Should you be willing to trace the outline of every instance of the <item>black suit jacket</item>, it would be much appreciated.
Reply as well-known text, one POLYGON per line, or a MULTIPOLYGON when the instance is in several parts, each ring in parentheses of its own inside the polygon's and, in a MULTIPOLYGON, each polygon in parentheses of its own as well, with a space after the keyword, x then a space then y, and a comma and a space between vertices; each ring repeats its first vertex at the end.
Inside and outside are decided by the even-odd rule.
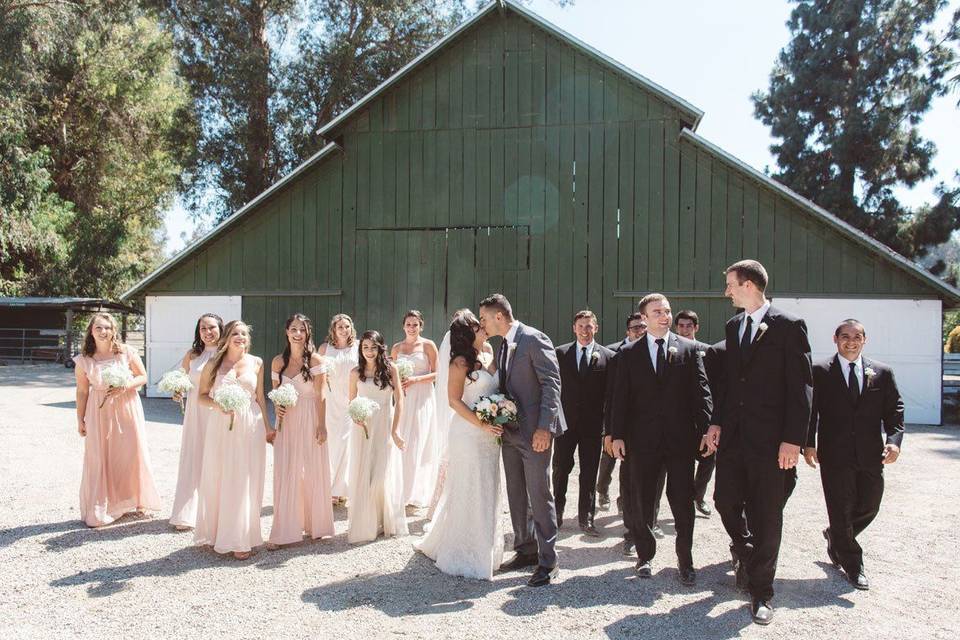
POLYGON ((864 357, 862 361, 865 374, 863 388, 858 402, 854 404, 846 381, 847 373, 836 355, 813 366, 814 387, 812 411, 806 445, 817 448, 818 458, 822 464, 867 469, 881 468, 885 434, 887 443, 900 446, 904 431, 904 405, 892 370, 886 364, 864 357), (865 375, 871 369, 874 375, 865 375))
MULTIPOLYGON (((725 373, 724 364, 724 359, 726 352, 726 341, 722 340, 712 345, 707 345, 703 355, 705 369, 710 387, 713 404, 716 412, 722 406, 724 399, 724 377, 725 373)), ((710 423, 715 423, 712 419, 710 423)))
POLYGON ((656 376, 648 345, 649 335, 622 348, 617 357, 616 384, 613 401, 612 437, 628 441, 628 456, 632 452, 654 452, 665 451, 671 454, 695 456, 701 437, 708 425, 712 408, 710 391, 702 359, 694 342, 671 334, 669 342, 665 346, 667 360, 664 373, 656 376))
POLYGON ((556 348, 561 378, 561 402, 565 419, 569 430, 584 433, 594 433, 599 437, 602 433, 604 417, 605 397, 609 363, 614 353, 600 344, 596 344, 586 375, 580 375, 577 357, 576 341, 556 348))
POLYGON ((806 326, 803 320, 770 306, 762 321, 768 326, 764 332, 757 328, 751 348, 745 358, 739 343, 739 331, 744 315, 742 311, 726 323, 726 347, 723 359, 723 404, 714 412, 713 423, 721 426, 720 451, 739 445, 748 453, 776 456, 780 443, 787 442, 801 447, 805 444, 812 402, 812 379, 810 355, 806 326))
POLYGON ((603 429, 603 436, 610 435, 612 432, 613 399, 616 377, 616 369, 619 351, 628 344, 625 338, 620 341, 605 346, 613 352, 613 356, 608 363, 607 368, 607 383, 605 395, 605 405, 603 429))

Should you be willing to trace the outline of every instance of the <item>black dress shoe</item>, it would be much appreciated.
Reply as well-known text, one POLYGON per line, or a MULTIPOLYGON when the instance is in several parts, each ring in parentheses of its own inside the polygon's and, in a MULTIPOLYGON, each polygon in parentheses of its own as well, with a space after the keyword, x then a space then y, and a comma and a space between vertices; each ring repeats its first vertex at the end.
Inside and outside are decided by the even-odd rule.
POLYGON ((848 580, 853 587, 859 590, 869 590, 870 588, 869 582, 862 568, 855 572, 846 572, 848 580))
POLYGON ((679 577, 680 581, 683 586, 694 586, 696 582, 696 570, 691 566, 679 568, 679 577))
POLYGON ((500 565, 499 571, 503 572, 519 570, 530 566, 534 566, 538 565, 538 554, 525 554, 517 553, 511 560, 500 565))
POLYGON ((593 537, 601 537, 600 532, 596 528, 592 519, 587 521, 581 521, 579 524, 581 531, 588 536, 593 537))
POLYGON ((636 574, 639 578, 648 579, 652 577, 652 568, 650 560, 642 560, 637 563, 635 568, 636 574))
POLYGON ((659 524, 655 524, 651 529, 653 535, 658 539, 664 539, 665 535, 659 524))
POLYGON ((537 587, 546 585, 557 578, 559 574, 559 570, 557 566, 550 568, 542 566, 538 566, 528 582, 528 586, 533 587, 537 587))
POLYGON ((712 511, 707 503, 703 500, 695 501, 695 507, 697 511, 706 517, 710 517, 712 515, 712 511))
POLYGON ((766 600, 755 598, 751 598, 751 610, 753 621, 760 625, 767 625, 771 623, 773 618, 774 612, 773 608, 766 600))
POLYGON ((610 499, 608 493, 599 493, 599 491, 597 495, 598 505, 599 510, 608 510, 610 506, 610 499))
POLYGON ((623 547, 623 556, 636 557, 636 550, 633 541, 629 540, 624 540, 623 547))
POLYGON ((823 536, 827 543, 827 553, 830 560, 833 565, 838 568, 841 568, 841 564, 837 555, 832 546, 830 537, 829 533, 829 529, 824 529, 822 532, 823 536))

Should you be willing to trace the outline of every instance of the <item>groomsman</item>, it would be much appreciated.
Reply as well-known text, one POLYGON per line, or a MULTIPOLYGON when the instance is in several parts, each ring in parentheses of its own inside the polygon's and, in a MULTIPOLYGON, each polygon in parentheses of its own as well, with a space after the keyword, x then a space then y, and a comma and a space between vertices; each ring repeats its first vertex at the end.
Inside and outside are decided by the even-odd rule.
POLYGON ((765 295, 768 278, 765 268, 755 260, 742 260, 726 269, 726 294, 736 306, 745 310, 727 321, 723 405, 715 411, 705 442, 708 451, 717 451, 715 505, 734 544, 733 549, 751 595, 751 611, 754 622, 765 625, 772 621, 774 611, 770 603, 781 539, 785 493, 789 475, 794 474, 801 447, 806 441, 812 396, 810 354, 805 322, 771 306, 765 295), (744 508, 750 529, 748 535, 737 535, 742 529, 744 508))
POLYGON ((613 401, 612 448, 616 457, 629 460, 631 508, 624 512, 636 545, 638 560, 635 570, 640 578, 652 577, 652 563, 656 550, 656 539, 652 530, 655 521, 656 481, 659 470, 664 466, 667 471, 667 497, 675 520, 678 567, 682 585, 694 585, 696 576, 692 558, 692 542, 695 516, 693 503, 694 463, 697 448, 711 415, 711 397, 702 359, 694 343, 671 333, 672 314, 667 297, 655 292, 644 297, 637 306, 648 326, 645 338, 623 347, 617 357, 616 383, 613 401))
POLYGON ((878 514, 884 489, 883 466, 895 462, 899 456, 904 430, 904 407, 892 369, 881 362, 863 357, 862 352, 867 340, 865 329, 859 321, 848 318, 836 328, 834 338, 838 353, 813 367, 814 394, 813 406, 804 454, 807 464, 815 468, 818 461, 830 527, 823 531, 830 560, 843 570, 852 586, 861 590, 869 590, 869 582, 864 571, 862 549, 856 539, 878 514))
MULTIPOLYGON (((616 357, 608 364, 607 379, 607 405, 604 416, 604 428, 603 451, 601 458, 597 483, 598 504, 599 510, 606 510, 610 507, 609 489, 612 479, 613 471, 617 461, 611 454, 610 447, 612 440, 610 422, 611 414, 610 401, 612 397, 615 378, 616 357)), ((605 346, 616 354, 621 348, 643 337, 646 331, 646 324, 638 311, 628 316, 626 322, 626 332, 623 340, 605 346)), ((623 462, 620 468, 620 496, 617 500, 618 511, 622 511, 624 502, 623 495, 626 475, 623 462)))
MULTIPOLYGON (((715 395, 714 384, 711 374, 710 360, 708 356, 711 346, 697 340, 696 334, 699 329, 699 319, 697 313, 691 310, 682 310, 676 316, 675 322, 677 334, 695 342, 703 358, 712 394, 715 395)), ((705 500, 706 492, 715 467, 715 456, 698 457, 695 478, 695 506, 697 511, 708 518, 712 514, 712 510, 705 500)))
POLYGON ((574 453, 577 452, 580 463, 578 517, 580 529, 589 536, 600 537, 594 523, 596 504, 596 483, 602 445, 607 366, 615 354, 594 340, 598 328, 597 318, 591 310, 581 310, 574 316, 573 331, 577 339, 556 349, 561 379, 561 403, 568 430, 555 439, 552 477, 556 507, 558 528, 562 526, 569 475, 574 466, 574 453))

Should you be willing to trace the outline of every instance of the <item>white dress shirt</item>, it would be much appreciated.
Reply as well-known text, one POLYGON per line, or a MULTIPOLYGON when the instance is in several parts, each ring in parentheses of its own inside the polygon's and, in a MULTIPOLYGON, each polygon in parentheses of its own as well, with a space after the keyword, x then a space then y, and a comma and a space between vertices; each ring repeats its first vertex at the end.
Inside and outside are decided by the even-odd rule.
POLYGON ((509 348, 510 344, 516 342, 516 336, 520 323, 518 320, 514 320, 509 327, 511 327, 504 339, 507 351, 504 366, 505 372, 509 367, 509 362, 512 354, 509 348))
MULTIPOLYGON (((647 339, 648 349, 653 367, 654 371, 656 371, 656 367, 658 347, 656 341, 658 338, 648 332, 646 335, 647 339)), ((671 333, 669 330, 663 337, 664 342, 663 346, 665 362, 669 360, 669 345, 671 337, 671 333)))
POLYGON ((864 370, 862 362, 862 355, 858 357, 856 361, 850 361, 842 355, 838 353, 838 361, 840 365, 844 380, 849 388, 849 377, 850 363, 853 362, 855 365, 855 372, 861 392, 864 387, 864 370))
POLYGON ((576 343, 576 360, 578 371, 583 351, 586 350, 587 354, 587 358, 588 364, 593 353, 596 348, 596 344, 594 340, 589 344, 585 346, 581 345, 578 340, 576 343))
POLYGON ((746 327, 746 321, 747 317, 753 318, 751 327, 752 331, 751 340, 751 344, 755 339, 759 326, 770 307, 771 306, 769 300, 757 310, 750 314, 745 314, 740 326, 738 333, 739 342, 742 343, 744 331, 746 327))

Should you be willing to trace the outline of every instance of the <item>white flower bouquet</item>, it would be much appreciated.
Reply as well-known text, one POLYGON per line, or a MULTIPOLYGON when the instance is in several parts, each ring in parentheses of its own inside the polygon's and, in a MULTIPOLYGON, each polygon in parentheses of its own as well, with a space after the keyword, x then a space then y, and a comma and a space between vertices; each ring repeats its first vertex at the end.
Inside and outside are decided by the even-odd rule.
MULTIPOLYGON (((118 388, 125 388, 133 381, 133 376, 127 364, 120 362, 116 362, 102 369, 101 376, 101 380, 109 389, 118 388)), ((101 402, 99 406, 101 409, 109 396, 107 396, 101 402)))
POLYGON ((171 371, 164 373, 158 384, 158 389, 162 392, 171 394, 175 396, 179 396, 179 401, 182 413, 185 412, 185 397, 194 386, 189 377, 183 370, 176 369, 171 371))
POLYGON ((369 439, 368 423, 370 419, 376 412, 380 410, 380 405, 375 401, 369 398, 358 396, 351 401, 348 406, 348 414, 352 421, 360 426, 363 430, 365 439, 369 439))
POLYGON ((505 427, 518 421, 519 417, 518 409, 514 401, 502 394, 492 394, 489 396, 481 396, 473 408, 474 413, 483 423, 505 427))
POLYGON ((406 380, 414 374, 414 366, 412 362, 407 359, 398 359, 395 363, 401 382, 406 380))
POLYGON ((213 394, 213 399, 220 407, 224 411, 230 413, 230 424, 228 430, 232 430, 234 422, 234 412, 249 407, 250 397, 248 393, 240 385, 232 383, 227 383, 220 386, 213 394))
MULTIPOLYGON (((285 383, 268 393, 268 398, 273 402, 275 406, 287 408, 295 406, 298 399, 299 395, 294 386, 289 383, 285 383)), ((279 432, 282 428, 282 416, 278 421, 277 431, 279 432)))

